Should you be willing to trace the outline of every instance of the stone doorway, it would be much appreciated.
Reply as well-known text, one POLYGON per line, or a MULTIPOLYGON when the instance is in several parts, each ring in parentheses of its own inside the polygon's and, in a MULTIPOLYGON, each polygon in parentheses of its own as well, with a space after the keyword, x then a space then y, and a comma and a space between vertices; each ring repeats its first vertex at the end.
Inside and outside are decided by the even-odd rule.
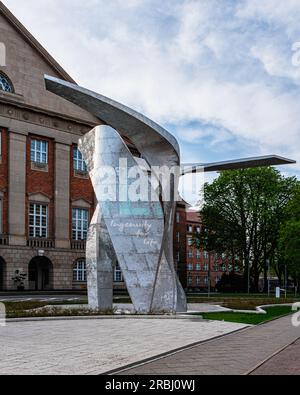
POLYGON ((53 289, 53 264, 48 258, 44 257, 34 257, 29 264, 29 289, 35 291, 42 291, 49 290, 53 289))

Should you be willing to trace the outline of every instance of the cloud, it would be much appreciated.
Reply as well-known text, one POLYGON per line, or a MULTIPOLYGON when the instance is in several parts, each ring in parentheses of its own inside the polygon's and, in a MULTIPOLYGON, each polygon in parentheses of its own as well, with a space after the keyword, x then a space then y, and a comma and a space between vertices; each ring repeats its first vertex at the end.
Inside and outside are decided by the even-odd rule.
MULTIPOLYGON (((184 158, 191 150, 193 158, 199 157, 199 161, 210 153, 213 161, 217 155, 220 160, 240 156, 242 152, 250 155, 275 153, 296 159, 300 162, 300 121, 299 112, 300 90, 300 69, 292 65, 292 44, 300 39, 300 4, 298 0, 233 1, 227 2, 219 0, 167 0, 163 2, 156 0, 107 1, 103 0, 88 0, 84 2, 77 0, 28 0, 24 3, 17 0, 3 1, 80 84, 131 106, 164 125, 172 125, 172 130, 180 140, 184 158)), ((300 165, 291 169, 300 169, 300 165)))

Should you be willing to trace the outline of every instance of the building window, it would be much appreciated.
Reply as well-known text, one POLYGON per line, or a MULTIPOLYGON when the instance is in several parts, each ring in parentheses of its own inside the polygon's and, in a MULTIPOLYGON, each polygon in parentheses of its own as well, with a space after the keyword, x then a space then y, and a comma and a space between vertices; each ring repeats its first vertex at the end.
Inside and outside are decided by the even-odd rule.
POLYGON ((188 258, 192 259, 193 257, 193 252, 189 251, 191 252, 188 252, 187 256, 188 254, 188 258))
POLYGON ((87 280, 86 264, 85 260, 80 260, 76 262, 73 267, 73 281, 76 282, 86 282, 87 280))
POLYGON ((209 266, 210 265, 206 264, 204 266, 204 271, 209 271, 209 266))
POLYGON ((180 223, 180 213, 177 212, 176 215, 176 222, 179 223, 180 223))
POLYGON ((31 162, 39 164, 48 164, 48 142, 40 140, 33 140, 35 139, 31 140, 31 162))
POLYGON ((209 259, 209 254, 206 250, 204 253, 204 257, 205 259, 209 259))
POLYGON ((193 271, 193 264, 192 263, 188 263, 187 268, 188 266, 188 271, 193 271))
POLYGON ((192 246, 193 244, 193 240, 190 236, 188 239, 188 246, 192 246))
POLYGON ((30 204, 29 219, 29 236, 32 238, 47 238, 48 236, 48 207, 47 205, 35 204, 30 204))
POLYGON ((201 232, 201 227, 196 227, 196 233, 200 234, 201 232))
POLYGON ((219 265, 217 264, 214 265, 214 269, 217 273, 219 270, 219 265))
POLYGON ((225 272, 227 271, 227 269, 226 265, 222 265, 222 271, 225 272))
POLYGON ((196 277, 196 283, 198 287, 201 283, 201 278, 200 277, 196 277))
POLYGON ((180 243, 180 232, 178 232, 177 235, 177 242, 180 243))
POLYGON ((190 224, 187 228, 187 230, 189 233, 193 233, 193 228, 190 224))
POLYGON ((87 171, 87 167, 85 162, 83 158, 81 153, 77 147, 74 147, 73 154, 74 166, 74 170, 77 171, 86 173, 87 171))
POLYGON ((181 262, 180 261, 180 252, 177 252, 177 263, 181 262))
POLYGON ((0 73, 0 91, 8 92, 9 93, 13 93, 14 91, 13 87, 11 83, 7 77, 4 74, 0 73))
POLYGON ((201 271, 201 264, 196 264, 196 271, 201 271))
POLYGON ((188 285, 192 285, 193 283, 193 281, 192 277, 188 277, 188 285))
POLYGON ((204 278, 205 285, 208 285, 209 280, 207 276, 204 278))
POLYGON ((119 263, 117 263, 117 264, 114 268, 114 281, 115 283, 119 283, 124 282, 123 275, 121 269, 119 265, 119 263))
POLYGON ((87 238, 88 226, 88 210, 86 209, 80 209, 76 208, 72 210, 72 236, 73 240, 86 240, 87 238))
POLYGON ((199 251, 197 251, 196 256, 197 259, 201 259, 201 252, 199 251))

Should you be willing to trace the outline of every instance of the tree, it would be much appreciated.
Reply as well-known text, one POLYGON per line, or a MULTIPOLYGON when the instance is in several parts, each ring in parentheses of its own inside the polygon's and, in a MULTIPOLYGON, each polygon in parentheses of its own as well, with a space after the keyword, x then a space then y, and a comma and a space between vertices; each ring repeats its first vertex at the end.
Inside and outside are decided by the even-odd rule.
POLYGON ((211 184, 206 184, 204 192, 205 202, 200 212, 205 230, 195 237, 198 246, 205 245, 212 249, 225 253, 235 261, 236 256, 243 265, 245 283, 248 283, 248 269, 250 274, 253 291, 258 291, 260 274, 264 273, 265 279, 267 275, 268 261, 275 265, 279 241, 280 228, 286 215, 286 207, 292 196, 297 182, 295 178, 282 176, 278 170, 269 167, 221 172, 219 177, 211 184))
POLYGON ((293 198, 288 205, 286 211, 287 219, 283 225, 282 223, 280 234, 280 250, 283 257, 289 269, 290 274, 291 274, 298 289, 300 285, 300 187, 298 187, 293 198))

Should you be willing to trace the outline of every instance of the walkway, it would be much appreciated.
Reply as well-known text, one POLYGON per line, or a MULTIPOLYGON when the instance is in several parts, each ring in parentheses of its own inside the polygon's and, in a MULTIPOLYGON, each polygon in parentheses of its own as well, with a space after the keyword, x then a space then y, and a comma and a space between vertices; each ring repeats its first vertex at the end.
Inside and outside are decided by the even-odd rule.
MULTIPOLYGON (((276 353, 295 341, 300 338, 300 328, 293 327, 291 323, 291 315, 260 326, 252 327, 237 333, 231 334, 222 338, 214 340, 137 367, 123 371, 119 374, 132 375, 215 375, 219 374, 224 375, 241 375, 248 374, 256 367, 276 353)), ((285 372, 296 372, 300 374, 299 341, 256 371, 256 374, 269 370, 279 374, 285 372), (282 365, 276 365, 279 360, 282 365)))

